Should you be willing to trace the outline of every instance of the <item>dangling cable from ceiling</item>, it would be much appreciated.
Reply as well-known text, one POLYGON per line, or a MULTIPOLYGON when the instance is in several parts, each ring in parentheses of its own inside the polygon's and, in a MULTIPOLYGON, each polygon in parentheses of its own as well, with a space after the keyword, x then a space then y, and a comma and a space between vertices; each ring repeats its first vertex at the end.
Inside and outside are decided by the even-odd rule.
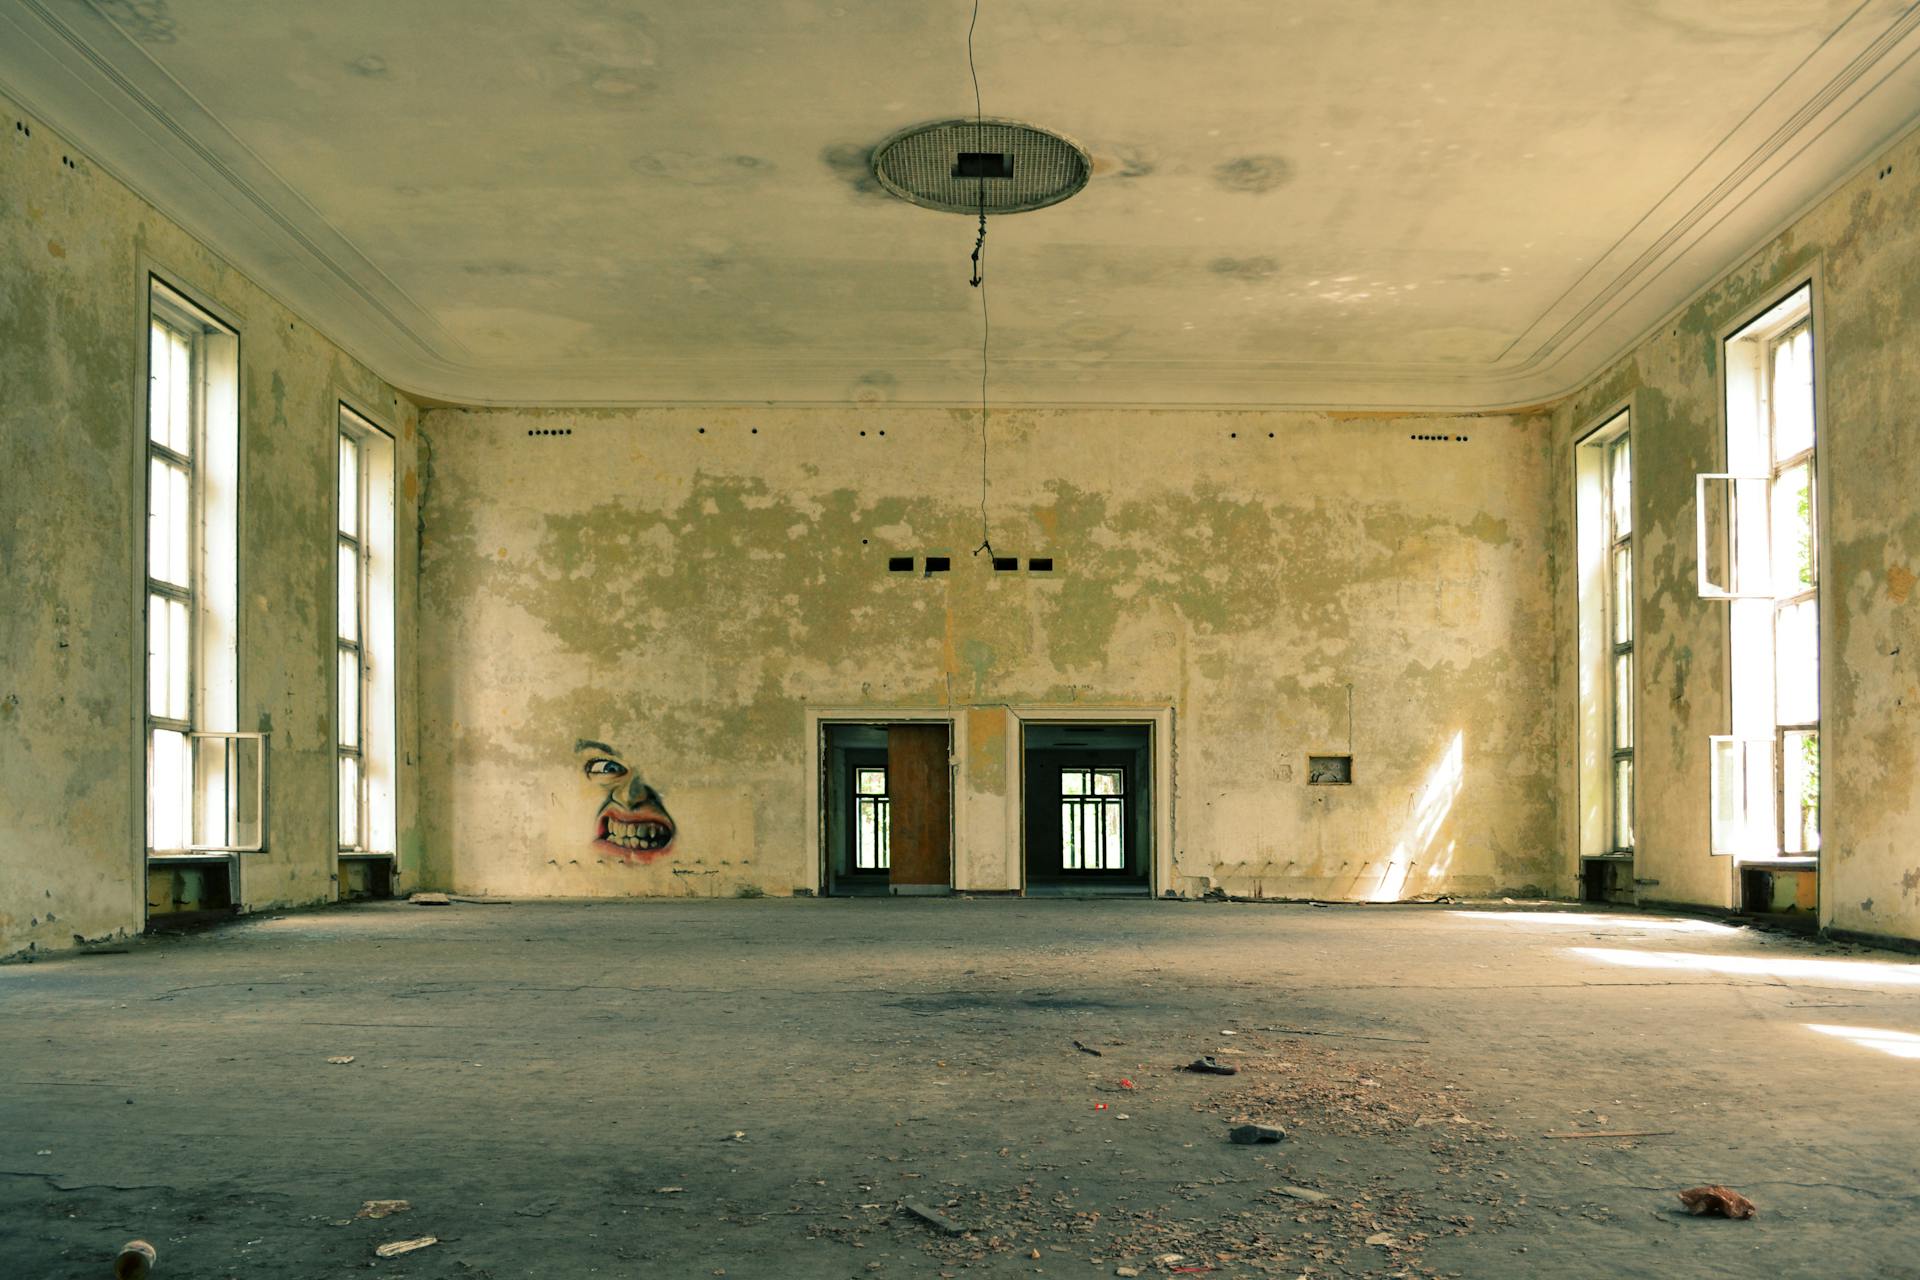
MULTIPOLYGON (((979 291, 982 323, 980 398, 980 429, 981 479, 980 512, 983 540, 973 553, 976 557, 983 551, 992 554, 988 508, 989 477, 988 430, 988 387, 990 340, 990 320, 985 282, 985 249, 987 230, 985 174, 983 169, 978 179, 978 231, 972 255, 972 270, 969 283, 979 291)), ((976 102, 976 151, 985 153, 984 121, 981 95, 974 53, 974 34, 979 14, 979 0, 974 0, 967 40, 968 61, 976 102)))

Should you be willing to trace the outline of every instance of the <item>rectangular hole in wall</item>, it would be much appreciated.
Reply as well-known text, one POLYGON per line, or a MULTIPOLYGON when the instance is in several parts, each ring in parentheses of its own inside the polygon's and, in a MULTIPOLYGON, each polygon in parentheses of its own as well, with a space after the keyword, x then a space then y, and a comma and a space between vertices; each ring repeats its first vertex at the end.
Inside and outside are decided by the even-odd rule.
POLYGON ((1010 557, 994 556, 992 562, 992 567, 997 572, 1004 572, 1017 571, 1019 567, 1019 557, 1010 557))
POLYGON ((1310 755, 1308 763, 1308 785, 1350 785, 1352 781, 1352 757, 1348 755, 1310 755))
POLYGON ((1052 557, 1038 557, 1028 559, 1028 571, 1033 572, 1052 572, 1054 567, 1052 557))
POLYGON ((950 568, 950 558, 942 556, 928 556, 925 561, 925 570, 928 574, 949 572, 950 568))
POLYGON ((914 571, 915 561, 913 557, 889 557, 888 568, 890 572, 899 572, 910 573, 914 571))

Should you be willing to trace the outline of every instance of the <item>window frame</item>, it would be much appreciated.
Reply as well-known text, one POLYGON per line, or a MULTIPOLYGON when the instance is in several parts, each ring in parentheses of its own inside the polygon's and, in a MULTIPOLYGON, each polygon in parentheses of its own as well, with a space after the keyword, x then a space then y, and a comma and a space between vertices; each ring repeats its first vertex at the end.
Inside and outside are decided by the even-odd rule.
POLYGON ((891 871, 890 844, 891 799, 890 792, 890 773, 886 764, 866 764, 854 762, 849 765, 852 785, 849 789, 849 801, 852 808, 848 865, 848 874, 858 876, 888 876, 891 871), (877 859, 874 866, 861 865, 861 837, 863 828, 864 810, 869 804, 874 808, 877 859), (881 774, 881 790, 876 792, 863 791, 860 775, 873 772, 881 774))
POLYGON ((366 431, 350 420, 355 416, 343 404, 336 413, 335 494, 336 510, 334 551, 336 620, 334 639, 334 706, 336 853, 351 856, 372 854, 368 846, 369 828, 367 806, 366 757, 369 669, 367 648, 370 578, 368 523, 369 507, 366 431), (341 550, 350 549, 355 566, 354 637, 350 641, 341 635, 339 566, 341 550), (343 739, 340 709, 346 703, 339 684, 342 657, 350 651, 354 658, 354 741, 349 745, 343 739), (342 531, 339 507, 342 489, 340 470, 348 447, 355 458, 353 497, 355 510, 353 534, 342 531), (354 765, 354 840, 348 842, 341 818, 346 813, 343 766, 350 758, 354 765))
MULTIPOLYGON (((1811 439, 1804 448, 1784 458, 1779 455, 1779 398, 1775 386, 1778 351, 1805 333, 1808 337, 1807 357, 1811 363, 1817 346, 1813 336, 1812 299, 1809 295, 1807 312, 1761 341, 1769 472, 1769 540, 1774 532, 1771 509, 1784 474, 1804 465, 1807 473, 1810 584, 1788 597, 1773 595, 1772 618, 1774 689, 1773 761, 1776 857, 1785 858, 1818 858, 1823 842, 1820 837, 1821 794, 1816 781, 1814 795, 1814 847, 1808 851, 1788 848, 1787 741, 1790 735, 1811 734, 1816 744, 1816 760, 1823 742, 1822 725, 1825 707, 1818 688, 1824 669, 1820 615, 1823 582, 1819 564, 1823 545, 1817 452, 1821 429, 1815 378, 1809 371, 1808 410, 1812 420, 1811 439), (1814 677, 1818 714, 1810 721, 1782 722, 1778 693, 1781 664, 1779 640, 1781 619, 1789 610, 1811 604, 1814 617, 1814 677)), ((1776 585, 1780 578, 1781 548, 1768 546, 1769 571, 1776 585)))
MULTIPOLYGON (((1827 505, 1820 456, 1825 423, 1820 316, 1824 295, 1818 271, 1790 279, 1719 334, 1722 463, 1731 479, 1727 516, 1731 538, 1744 529, 1763 530, 1764 590, 1729 565, 1731 591, 1707 591, 1704 568, 1702 598, 1726 601, 1728 732, 1710 735, 1709 802, 1712 854, 1731 856, 1735 866, 1819 868, 1826 824, 1822 788, 1813 784, 1813 849, 1788 851, 1786 744, 1790 735, 1807 731, 1818 745, 1816 769, 1826 773, 1830 760, 1819 717, 1811 721, 1781 722, 1780 620, 1787 610, 1811 604, 1813 623, 1811 690, 1823 715, 1831 676, 1823 653, 1830 626, 1824 582, 1830 568, 1822 517, 1827 505), (1781 596, 1776 507, 1781 475, 1803 464, 1807 467, 1810 587, 1781 596), (1811 444, 1784 458, 1777 457, 1780 424, 1777 352, 1803 335, 1807 338, 1805 373, 1811 444), (1742 483, 1759 486, 1765 518, 1749 523, 1739 513, 1742 483), (1758 822, 1759 808, 1771 804, 1768 823, 1758 822)), ((1707 543, 1705 505, 1700 510, 1702 556, 1707 543)))
POLYGON ((1073 875, 1106 875, 1125 874, 1128 864, 1127 828, 1129 792, 1127 770, 1120 765, 1090 764, 1083 766, 1061 766, 1059 799, 1062 825, 1061 873, 1073 875), (1089 863, 1084 849, 1068 834, 1071 829, 1076 835, 1088 829, 1094 833, 1093 861, 1089 863), (1117 790, 1105 793, 1098 791, 1096 779, 1104 774, 1118 777, 1117 790), (1109 850, 1108 812, 1117 812, 1117 845, 1109 850), (1066 782, 1069 775, 1081 775, 1084 780, 1082 791, 1068 792, 1066 782), (1069 865, 1069 849, 1082 859, 1082 865, 1069 865), (1095 816, 1090 828, 1079 815, 1091 811, 1095 816))
POLYGON ((1634 537, 1632 468, 1634 459, 1631 418, 1627 418, 1618 431, 1600 441, 1601 504, 1606 524, 1604 532, 1603 607, 1607 660, 1606 667, 1609 764, 1608 775, 1608 852, 1630 858, 1635 851, 1637 834, 1634 823, 1637 783, 1636 765, 1638 689, 1636 644, 1637 612, 1631 595, 1637 576, 1634 537), (1624 533, 1618 528, 1616 494, 1616 454, 1624 449, 1626 455, 1628 520, 1624 533), (1620 585, 1614 568, 1622 551, 1626 554, 1627 573, 1624 640, 1622 636, 1620 585), (1620 659, 1627 659, 1626 722, 1622 747, 1620 659), (1621 764, 1627 765, 1625 796, 1621 797, 1621 764), (1626 839, 1621 839, 1621 813, 1626 814, 1626 839))

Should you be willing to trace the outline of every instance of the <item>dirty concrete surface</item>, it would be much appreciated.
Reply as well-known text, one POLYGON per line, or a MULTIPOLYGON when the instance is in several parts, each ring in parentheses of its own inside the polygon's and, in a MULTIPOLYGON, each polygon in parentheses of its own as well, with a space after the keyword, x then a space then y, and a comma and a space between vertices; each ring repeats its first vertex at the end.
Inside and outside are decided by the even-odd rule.
POLYGON ((248 1276, 623 1277, 1101 1276, 1118 1274, 1580 1276, 1919 1275, 1911 1256, 1920 962, 1890 953, 1813 943, 1690 918, 1512 907, 1333 907, 1122 901, 756 901, 360 906, 253 919, 201 935, 0 968, 0 1254, 7 1276, 102 1277, 125 1239, 153 1240, 168 1280, 248 1276), (1674 1193, 1705 1182, 1733 1186, 1760 1206, 1751 1222, 1687 1218, 1674 1193), (1285 1142, 1234 1147, 1226 1130, 1242 1119, 1283 1125, 1285 1142), (1180 1072, 1201 1053, 1241 1068, 1234 1078, 1180 1072), (439 1243, 400 1257, 376 1259, 377 1245, 426 1235, 439 1243), (394 1197, 413 1207, 388 1218, 355 1218, 364 1201, 394 1197), (911 1200, 971 1233, 951 1237, 904 1210, 911 1200))

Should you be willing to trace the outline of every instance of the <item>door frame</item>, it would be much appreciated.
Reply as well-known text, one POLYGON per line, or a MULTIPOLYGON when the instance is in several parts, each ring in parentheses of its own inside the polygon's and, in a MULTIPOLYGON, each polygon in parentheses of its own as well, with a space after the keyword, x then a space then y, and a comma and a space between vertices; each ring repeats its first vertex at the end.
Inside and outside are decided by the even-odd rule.
POLYGON ((1148 896, 1157 898, 1173 890, 1173 861, 1176 796, 1174 788, 1175 718, 1172 706, 1094 706, 1050 704, 1008 706, 1008 847, 1014 863, 1013 880, 1023 895, 1027 892, 1026 824, 1025 820, 1026 728, 1029 724, 1135 724, 1148 728, 1152 810, 1148 827, 1152 843, 1147 862, 1149 870, 1148 896))
POLYGON ((829 881, 828 863, 831 853, 828 837, 826 796, 828 758, 825 733, 829 725, 848 724, 874 725, 941 723, 948 728, 950 807, 949 838, 950 848, 949 891, 957 884, 967 822, 960 762, 966 759, 966 716, 949 707, 876 708, 872 707, 810 706, 805 709, 808 775, 812 784, 806 787, 805 823, 815 836, 816 855, 813 860, 812 893, 824 896, 829 881))

